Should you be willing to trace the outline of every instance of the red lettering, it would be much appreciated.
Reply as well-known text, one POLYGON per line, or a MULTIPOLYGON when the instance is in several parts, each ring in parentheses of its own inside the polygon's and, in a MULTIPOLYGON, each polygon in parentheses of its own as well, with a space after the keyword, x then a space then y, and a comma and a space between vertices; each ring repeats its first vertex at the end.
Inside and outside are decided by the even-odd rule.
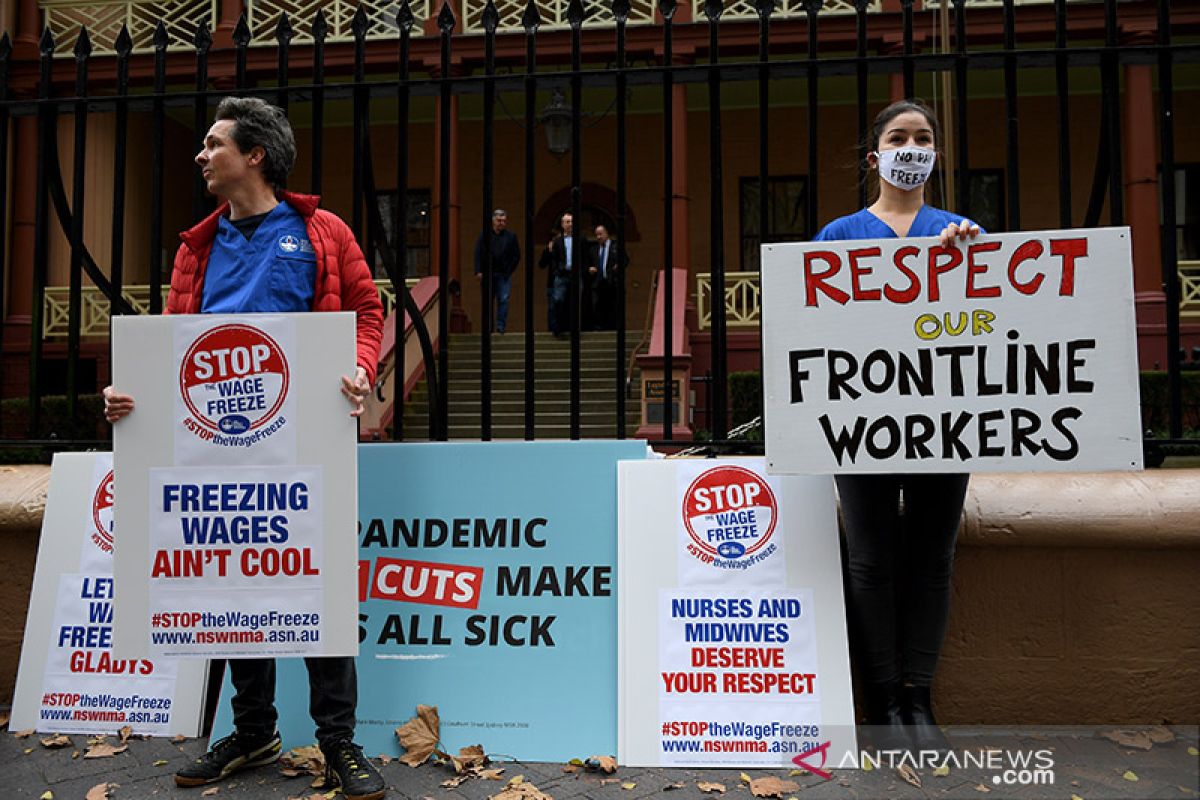
POLYGON ((975 276, 985 274, 991 265, 978 263, 975 257, 977 252, 989 252, 999 249, 1000 242, 986 242, 969 246, 967 257, 967 268, 966 297, 973 298, 997 297, 1001 295, 1001 290, 999 286, 987 286, 975 287, 975 276))
POLYGON ((1074 290, 1075 259, 1088 256, 1088 242, 1086 238, 1074 238, 1071 239, 1050 240, 1050 249, 1052 254, 1058 256, 1062 259, 1062 271, 1059 292, 1060 296, 1073 296, 1074 290))
POLYGON ((959 247, 948 247, 934 246, 929 249, 927 274, 928 292, 928 300, 933 303, 940 299, 939 277, 957 267, 963 262, 963 255, 959 247), (948 260, 943 264, 939 264, 939 256, 948 256, 948 260))
POLYGON ((891 302, 905 304, 910 303, 917 299, 920 293, 920 283, 917 274, 904 263, 904 259, 920 254, 920 249, 912 246, 898 248, 893 255, 894 266, 909 279, 909 286, 902 291, 894 288, 889 284, 885 286, 883 292, 886 298, 891 302))
POLYGON ((881 293, 879 289, 863 289, 860 284, 860 279, 864 276, 872 275, 872 268, 860 265, 859 260, 863 258, 876 257, 881 256, 881 250, 877 247, 850 250, 847 255, 850 271, 853 297, 855 301, 872 301, 880 299, 881 293))
POLYGON ((1032 240, 1022 244, 1015 250, 1010 258, 1008 269, 1009 282, 1020 292, 1027 295, 1032 295, 1040 288, 1045 276, 1041 271, 1037 272, 1033 278, 1025 282, 1019 281, 1016 276, 1016 270, 1024 261, 1037 259, 1043 254, 1044 250, 1043 246, 1039 240, 1032 240))
POLYGON ((814 307, 818 306, 817 295, 818 290, 837 303, 843 305, 847 303, 850 298, 846 292, 826 282, 841 270, 841 262, 836 253, 829 251, 809 251, 804 254, 804 266, 806 301, 806 306, 814 307), (819 260, 824 261, 828 268, 818 273, 813 270, 813 262, 819 260))

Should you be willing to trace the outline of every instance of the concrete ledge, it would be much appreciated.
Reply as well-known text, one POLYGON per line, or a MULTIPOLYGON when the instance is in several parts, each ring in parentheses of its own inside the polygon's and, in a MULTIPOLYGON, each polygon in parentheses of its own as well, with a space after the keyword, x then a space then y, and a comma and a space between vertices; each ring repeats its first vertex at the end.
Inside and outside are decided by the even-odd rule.
MULTIPOLYGON (((1196 585, 1200 579, 1200 470, 1157 470, 1138 473, 973 475, 957 558, 951 617, 935 694, 941 722, 961 724, 1122 724, 1195 723, 1200 720, 1200 614, 1196 614, 1196 585)), ((11 702, 49 475, 47 466, 0 467, 0 574, 7 576, 0 589, 0 706, 11 702)))

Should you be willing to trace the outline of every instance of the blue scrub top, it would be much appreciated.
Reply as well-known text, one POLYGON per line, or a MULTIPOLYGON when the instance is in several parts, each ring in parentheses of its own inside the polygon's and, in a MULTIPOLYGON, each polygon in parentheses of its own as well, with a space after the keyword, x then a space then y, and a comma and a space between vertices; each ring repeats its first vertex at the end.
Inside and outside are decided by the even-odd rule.
MULTIPOLYGON (((893 229, 867 209, 865 208, 855 213, 830 221, 811 241, 825 241, 894 238, 899 238, 893 229)), ((924 204, 914 218, 907 237, 938 236, 949 223, 959 223, 966 219, 973 224, 978 224, 967 218, 924 204)))
POLYGON ((229 313, 297 312, 310 310, 315 292, 316 256, 303 218, 287 203, 281 201, 267 216, 248 240, 225 216, 220 218, 217 236, 212 249, 205 277, 201 308, 201 313, 229 313))

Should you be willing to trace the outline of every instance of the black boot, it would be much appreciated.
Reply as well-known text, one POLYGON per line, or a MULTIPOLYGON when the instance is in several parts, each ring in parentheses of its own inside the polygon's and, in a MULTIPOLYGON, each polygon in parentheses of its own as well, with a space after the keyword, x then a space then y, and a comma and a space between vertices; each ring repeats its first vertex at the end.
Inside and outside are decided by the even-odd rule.
POLYGON ((938 726, 932 711, 930 687, 905 685, 902 690, 901 703, 901 716, 903 723, 907 725, 915 747, 920 750, 943 752, 950 750, 950 744, 938 726))
POLYGON ((865 727, 863 731, 863 748, 873 750, 908 750, 911 745, 902 715, 901 694, 901 685, 897 684, 865 684, 864 691, 865 727))

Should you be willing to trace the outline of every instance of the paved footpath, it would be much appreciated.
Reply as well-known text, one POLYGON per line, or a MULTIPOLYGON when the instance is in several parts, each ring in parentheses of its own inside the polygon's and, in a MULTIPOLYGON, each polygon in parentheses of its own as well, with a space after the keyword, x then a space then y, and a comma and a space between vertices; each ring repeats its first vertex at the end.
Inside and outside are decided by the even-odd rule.
MULTIPOLYGON (((1038 777, 1042 785, 1003 785, 1000 773, 977 766, 952 767, 945 776, 927 768, 915 770, 920 787, 912 785, 895 769, 835 770, 829 780, 791 770, 736 770, 620 767, 611 775, 586 771, 564 772, 564 764, 495 761, 491 766, 504 768, 500 780, 471 779, 452 789, 441 784, 454 776, 451 767, 430 763, 415 769, 394 760, 375 759, 397 800, 485 800, 507 789, 505 781, 518 776, 554 800, 641 800, 667 794, 666 800, 714 800, 721 795, 702 793, 697 783, 712 782, 725 785, 724 800, 755 800, 742 774, 755 780, 770 776, 796 783, 778 795, 782 800, 818 798, 858 799, 964 798, 993 800, 1055 798, 1066 800, 1200 798, 1200 762, 1197 725, 1171 727, 1172 741, 1162 742, 1164 729, 1158 728, 1149 750, 1098 736, 1113 729, 1038 729, 1015 734, 994 729, 956 729, 952 734, 955 746, 976 752, 997 748, 1050 751, 1054 764, 1051 775, 1038 777)), ((112 757, 84 759, 89 737, 71 735, 71 745, 54 750, 43 746, 37 734, 23 738, 6 731, 0 733, 0 763, 5 767, 0 799, 52 797, 56 800, 83 800, 97 784, 116 784, 107 795, 114 800, 262 798, 272 800, 323 798, 309 784, 311 777, 287 777, 276 764, 238 774, 210 795, 203 789, 180 789, 173 784, 173 772, 205 750, 206 740, 131 739, 126 750, 112 757)), ((521 796, 503 800, 545 800, 527 789, 521 796)))

